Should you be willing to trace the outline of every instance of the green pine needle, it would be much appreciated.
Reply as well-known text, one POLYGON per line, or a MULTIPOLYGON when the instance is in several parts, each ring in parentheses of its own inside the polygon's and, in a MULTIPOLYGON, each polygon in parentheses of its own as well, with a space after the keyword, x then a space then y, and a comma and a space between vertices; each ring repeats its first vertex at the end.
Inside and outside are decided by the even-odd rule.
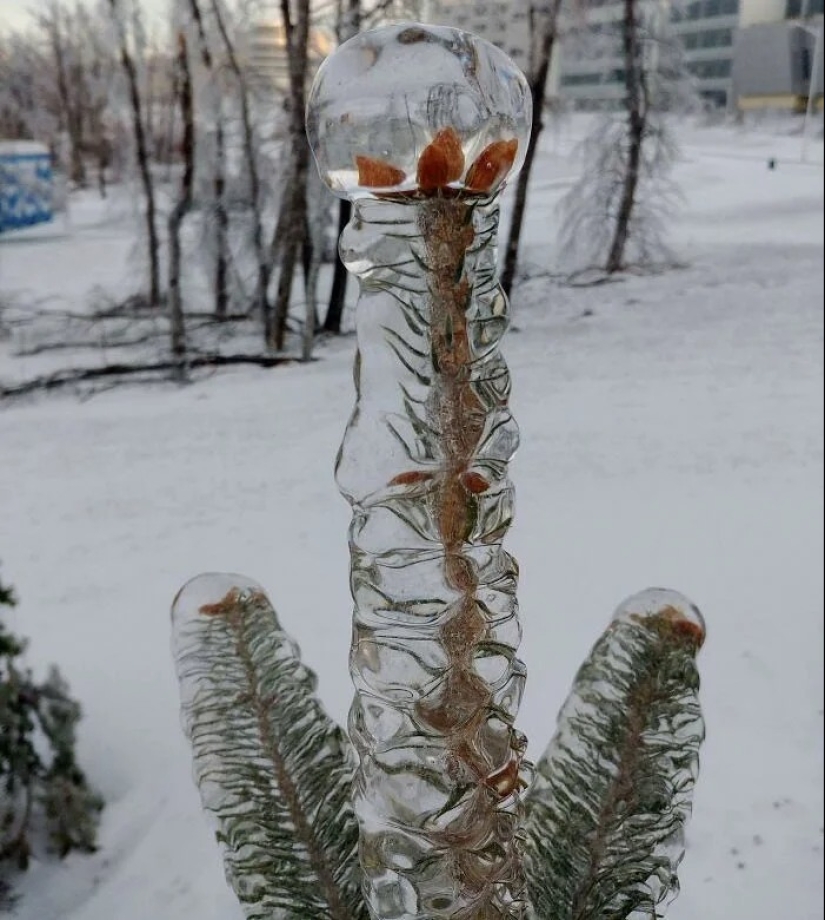
POLYGON ((704 729, 698 697, 699 679, 694 658, 705 637, 699 612, 680 595, 655 589, 630 598, 622 607, 579 671, 569 697, 560 714, 556 735, 537 767, 536 780, 527 797, 525 832, 525 861, 534 920, 656 920, 678 892, 677 868, 684 854, 684 828, 689 816, 704 729))
POLYGON ((186 584, 173 606, 174 648, 181 688, 183 720, 193 750, 195 775, 205 809, 212 817, 223 852, 227 878, 242 904, 247 920, 368 920, 360 889, 360 872, 357 861, 357 824, 350 803, 350 789, 354 768, 345 734, 326 716, 315 697, 316 677, 300 661, 299 650, 280 627, 273 609, 260 587, 237 575, 203 575, 186 584))

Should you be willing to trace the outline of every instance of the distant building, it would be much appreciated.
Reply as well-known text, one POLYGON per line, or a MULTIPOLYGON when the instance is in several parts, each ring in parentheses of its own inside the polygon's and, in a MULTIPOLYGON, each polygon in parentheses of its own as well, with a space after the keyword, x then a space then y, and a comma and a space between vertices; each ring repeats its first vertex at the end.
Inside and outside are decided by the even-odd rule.
MULTIPOLYGON (((818 104, 822 108, 824 51, 822 37, 817 55, 815 32, 822 29, 824 0, 642 0, 650 17, 667 17, 670 31, 681 43, 684 65, 700 98, 711 107, 749 109, 767 107, 801 110, 806 107, 813 67, 817 75, 813 85, 818 104)), ((589 0, 563 6, 559 43, 548 80, 548 97, 568 100, 581 108, 612 108, 620 105, 625 93, 623 56, 620 41, 623 0, 589 0)), ((529 72, 531 53, 531 8, 546 14, 550 3, 527 0, 428 0, 423 4, 425 21, 457 27, 477 34, 503 49, 525 72, 529 72)), ((657 53, 655 42, 650 44, 648 52, 653 58, 657 53)))
MULTIPOLYGON (((551 0, 447 0, 430 0, 424 5, 427 22, 456 27, 476 34, 502 49, 526 75, 530 73, 533 34, 531 19, 531 8, 539 18, 549 13, 551 0)), ((556 96, 558 58, 556 54, 551 64, 547 87, 549 96, 556 96)))
MULTIPOLYGON (((625 94, 623 57, 619 39, 623 9, 622 0, 592 0, 578 17, 569 15, 564 24, 558 94, 584 108, 612 107, 620 103, 625 94)), ((657 15, 669 17, 671 31, 683 44, 685 69, 691 74, 697 92, 709 105, 726 106, 730 100, 735 36, 739 20, 739 0, 693 0, 682 6, 663 1, 648 4, 648 9, 657 15)))
POLYGON ((474 33, 499 47, 525 72, 529 69, 531 40, 529 0, 476 0, 472 2, 465 0, 431 0, 428 11, 429 22, 448 25, 474 33))
POLYGON ((732 80, 737 105, 741 110, 768 109, 805 110, 812 84, 815 104, 821 110, 823 98, 823 0, 750 0, 744 10, 736 42, 732 80))

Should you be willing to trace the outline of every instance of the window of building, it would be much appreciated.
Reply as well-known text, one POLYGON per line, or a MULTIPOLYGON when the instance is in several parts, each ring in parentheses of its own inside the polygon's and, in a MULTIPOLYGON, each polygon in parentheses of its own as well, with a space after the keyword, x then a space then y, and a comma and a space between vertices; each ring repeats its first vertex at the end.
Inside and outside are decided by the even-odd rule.
POLYGON ((731 29, 711 29, 699 34, 699 47, 706 48, 711 48, 730 47, 732 44, 733 34, 731 29))
POLYGON ((809 47, 803 45, 800 49, 800 65, 801 77, 803 81, 810 82, 812 71, 812 66, 811 51, 809 47))
POLYGON ((710 106, 717 108, 724 108, 727 104, 727 92, 716 90, 714 91, 705 91, 700 94, 704 101, 710 106))
POLYGON ((789 19, 795 19, 818 15, 823 15, 825 5, 822 0, 786 0, 785 17, 789 19))
POLYGON ((695 61, 687 63, 687 69, 698 78, 703 79, 722 79, 730 76, 732 63, 730 60, 712 60, 708 61, 695 61))
POLYGON ((584 74, 566 74, 562 76, 561 81, 562 85, 570 87, 580 86, 595 85, 603 82, 603 75, 599 73, 586 73, 584 74))

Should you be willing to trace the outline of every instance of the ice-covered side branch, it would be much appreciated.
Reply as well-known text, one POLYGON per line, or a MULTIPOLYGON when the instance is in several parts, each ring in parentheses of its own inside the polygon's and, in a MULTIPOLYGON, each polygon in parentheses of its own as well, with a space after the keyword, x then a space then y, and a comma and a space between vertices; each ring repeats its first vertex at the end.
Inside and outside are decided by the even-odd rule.
POLYGON ((184 727, 192 745, 196 781, 223 851, 227 878, 242 905, 247 920, 270 920, 281 916, 315 920, 365 920, 356 855, 357 826, 349 803, 353 765, 346 736, 324 713, 314 696, 316 678, 301 662, 296 646, 281 629, 271 605, 260 587, 242 576, 211 574, 192 579, 180 592, 173 607, 173 644, 181 690, 184 727))
POLYGON ((664 909, 678 892, 677 870, 684 853, 684 829, 690 814, 704 728, 698 697, 699 679, 694 659, 706 636, 698 610, 676 592, 651 589, 625 601, 577 674, 573 689, 560 714, 557 733, 537 767, 536 779, 527 799, 526 840, 528 879, 534 920, 646 920, 663 916, 664 909))

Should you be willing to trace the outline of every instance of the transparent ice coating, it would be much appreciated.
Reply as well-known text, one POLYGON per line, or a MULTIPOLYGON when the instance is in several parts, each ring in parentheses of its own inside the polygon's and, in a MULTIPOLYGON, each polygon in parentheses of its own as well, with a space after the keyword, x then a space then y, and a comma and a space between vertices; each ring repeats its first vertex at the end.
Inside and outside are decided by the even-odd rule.
POLYGON ((700 680, 695 658, 706 637, 703 615, 689 599, 669 589, 649 588, 625 600, 583 664, 559 716, 557 732, 538 764, 527 802, 525 857, 531 893, 531 916, 537 920, 582 917, 646 920, 663 917, 679 890, 678 870, 685 853, 685 829, 689 820, 705 729, 699 698, 700 680))
POLYGON ((354 790, 366 900, 379 920, 507 920, 525 916, 520 845, 521 791, 530 769, 523 759, 526 740, 514 727, 526 672, 516 653, 520 638, 516 593, 518 565, 501 545, 515 511, 508 465, 518 443, 518 431, 508 406, 511 380, 499 346, 508 324, 508 304, 496 280, 497 192, 518 167, 518 155, 497 160, 491 152, 526 147, 526 86, 513 65, 491 46, 454 30, 405 25, 375 31, 346 44, 322 69, 311 95, 310 136, 322 174, 355 199, 353 216, 339 243, 342 259, 362 285, 357 312, 356 403, 336 464, 337 483, 354 510, 350 531, 351 587, 355 605, 350 664, 356 691, 348 726, 360 760, 354 790), (402 169, 416 180, 393 187, 364 189, 350 165, 355 154, 402 169), (470 161, 457 180, 457 135, 470 161))
POLYGON ((637 593, 628 598, 619 605, 613 616, 614 621, 634 620, 641 623, 657 619, 666 623, 672 628, 686 636, 693 635, 699 647, 704 643, 706 632, 704 619, 698 607, 684 595, 671 589, 653 587, 637 593))
POLYGON ((455 132, 463 155, 462 169, 450 172, 446 185, 460 188, 473 165, 492 144, 518 141, 511 175, 518 171, 524 156, 531 118, 531 96, 522 73, 505 54, 490 43, 456 29, 405 23, 362 33, 347 42, 321 66, 310 94, 307 113, 308 133, 321 176, 335 193, 348 198, 372 193, 377 189, 412 190, 418 187, 417 176, 421 155, 437 134, 447 129, 455 132), (363 157, 373 163, 374 180, 364 184, 364 170, 358 167, 363 157))

